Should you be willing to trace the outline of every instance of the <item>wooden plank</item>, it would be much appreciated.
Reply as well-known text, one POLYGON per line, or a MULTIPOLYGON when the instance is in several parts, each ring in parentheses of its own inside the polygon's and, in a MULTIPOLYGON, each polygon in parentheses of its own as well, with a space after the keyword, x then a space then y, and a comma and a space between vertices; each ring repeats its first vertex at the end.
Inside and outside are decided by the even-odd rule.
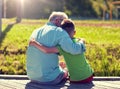
POLYGON ((94 77, 94 81, 120 81, 120 77, 112 77, 108 76, 110 77, 94 77))
POLYGON ((93 83, 83 84, 77 84, 69 83, 69 81, 65 82, 67 83, 62 83, 58 85, 41 85, 37 83, 31 83, 29 79, 28 79, 26 75, 0 75, 0 89, 120 89, 120 77, 94 77, 94 79, 93 83))
POLYGON ((114 89, 120 89, 120 81, 117 81, 117 84, 113 83, 115 81, 96 81, 93 83, 97 86, 101 86, 105 88, 114 89))
MULTIPOLYGON (((61 87, 59 89, 61 88, 62 89, 66 89, 64 88, 68 89, 66 88, 71 89, 80 89, 78 88, 83 89, 120 89, 120 81, 93 81, 93 83, 83 84, 73 84, 71 83, 70 85, 68 81, 68 84, 65 84, 61 86, 60 84, 60 86, 58 85, 56 86, 48 85, 48 89, 58 89, 58 87, 61 87)), ((45 89, 47 88, 43 88, 47 86, 43 85, 42 86, 36 83, 30 83, 30 80, 15 80, 9 79, 11 80, 5 79, 0 79, 0 89, 42 89, 40 88, 45 89)))
MULTIPOLYGON (((24 89, 26 85, 26 84, 17 83, 14 81, 20 81, 18 80, 13 81, 15 80, 0 80, 0 85, 13 89, 24 89)), ((1 88, 0 87, 0 89, 1 89, 1 88)), ((4 89, 5 89, 5 88, 4 87, 4 89)))
POLYGON ((0 85, 0 89, 14 89, 12 88, 11 88, 0 85))
MULTIPOLYGON (((28 79, 27 75, 0 75, 0 79, 15 79, 24 80, 28 80, 28 79)), ((105 76, 107 77, 96 77, 95 75, 94 80, 95 81, 120 81, 120 77, 115 77, 117 76, 113 77, 109 76, 110 77, 105 76)))
POLYGON ((24 80, 28 80, 28 79, 27 75, 0 75, 0 79, 15 79, 24 80))

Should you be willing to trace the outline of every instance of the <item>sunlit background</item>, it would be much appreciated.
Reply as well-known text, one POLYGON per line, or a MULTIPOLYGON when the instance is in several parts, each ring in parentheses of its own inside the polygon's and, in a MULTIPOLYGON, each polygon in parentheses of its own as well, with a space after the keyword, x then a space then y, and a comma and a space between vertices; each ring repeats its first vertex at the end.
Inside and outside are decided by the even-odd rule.
POLYGON ((109 18, 119 19, 120 17, 120 4, 119 0, 3 0, 3 4, 2 6, 4 10, 3 11, 3 16, 9 18, 15 17, 16 15, 16 10, 20 5, 20 9, 22 13, 22 17, 25 18, 37 19, 42 18, 48 18, 49 14, 53 11, 63 11, 65 12, 71 17, 82 19, 92 19, 90 18, 97 19, 111 19, 109 18), (118 2, 116 3, 112 3, 116 1, 118 2))

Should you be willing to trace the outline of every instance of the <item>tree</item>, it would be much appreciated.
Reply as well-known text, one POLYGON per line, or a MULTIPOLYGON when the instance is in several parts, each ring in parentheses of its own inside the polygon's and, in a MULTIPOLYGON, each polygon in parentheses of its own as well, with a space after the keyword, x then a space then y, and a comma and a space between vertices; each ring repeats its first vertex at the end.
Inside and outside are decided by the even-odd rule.
POLYGON ((16 14, 17 15, 16 22, 17 23, 21 22, 22 18, 22 0, 16 0, 17 9, 16 14))
POLYGON ((17 8, 16 1, 20 1, 18 0, 6 0, 6 18, 12 18, 16 17, 16 13, 17 9, 15 8, 17 8))
POLYGON ((6 8, 7 10, 6 5, 6 0, 3 0, 3 18, 6 18, 6 8))
POLYGON ((67 0, 65 1, 65 11, 66 13, 69 12, 68 14, 73 16, 80 16, 80 17, 96 17, 96 12, 94 12, 94 8, 92 7, 92 3, 91 0, 67 0), (66 12, 67 11, 67 12, 66 12))
POLYGON ((1 38, 2 28, 2 0, 0 0, 0 36, 1 38))
POLYGON ((43 18, 48 18, 52 11, 63 11, 64 6, 63 5, 63 1, 65 0, 49 0, 51 1, 45 0, 24 0, 24 18, 38 19, 43 18))

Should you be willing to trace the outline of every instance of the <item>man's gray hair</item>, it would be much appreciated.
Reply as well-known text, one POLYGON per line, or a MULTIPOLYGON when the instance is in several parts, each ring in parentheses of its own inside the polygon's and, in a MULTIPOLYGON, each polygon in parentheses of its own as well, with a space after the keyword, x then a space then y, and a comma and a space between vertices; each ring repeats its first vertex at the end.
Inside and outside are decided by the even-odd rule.
POLYGON ((67 19, 68 19, 67 13, 66 15, 64 12, 52 12, 52 13, 49 18, 49 21, 53 21, 57 19, 55 18, 67 19))

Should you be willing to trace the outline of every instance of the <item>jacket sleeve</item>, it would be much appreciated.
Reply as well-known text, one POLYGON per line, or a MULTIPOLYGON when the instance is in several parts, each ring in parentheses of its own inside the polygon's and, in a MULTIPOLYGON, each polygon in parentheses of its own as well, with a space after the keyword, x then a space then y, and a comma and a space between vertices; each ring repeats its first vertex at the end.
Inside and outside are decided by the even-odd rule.
POLYGON ((81 42, 75 43, 74 43, 67 33, 64 31, 62 32, 62 36, 58 36, 60 37, 59 40, 59 44, 62 49, 67 52, 73 54, 80 54, 84 52, 85 52, 86 49, 84 43, 79 43, 81 42))

